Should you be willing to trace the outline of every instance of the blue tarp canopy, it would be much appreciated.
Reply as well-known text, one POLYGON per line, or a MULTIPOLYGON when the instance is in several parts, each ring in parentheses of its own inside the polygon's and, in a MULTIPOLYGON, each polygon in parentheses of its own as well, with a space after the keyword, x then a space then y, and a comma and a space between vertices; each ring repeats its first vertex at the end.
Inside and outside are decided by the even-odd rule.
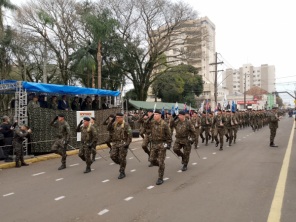
MULTIPOLYGON (((22 86, 27 92, 42 93, 46 94, 77 95, 89 95, 110 96, 118 96, 120 95, 120 91, 103 90, 103 89, 88 88, 73 86, 62 85, 54 84, 36 83, 32 82, 22 81, 21 80, 22 86)), ((14 84, 18 81, 12 80, 4 80, 0 82, 0 86, 2 84, 14 84)))

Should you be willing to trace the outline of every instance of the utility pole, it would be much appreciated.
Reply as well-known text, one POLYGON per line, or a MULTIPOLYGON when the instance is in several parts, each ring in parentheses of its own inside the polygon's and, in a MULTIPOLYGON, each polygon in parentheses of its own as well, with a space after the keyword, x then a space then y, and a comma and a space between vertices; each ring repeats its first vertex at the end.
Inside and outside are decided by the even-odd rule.
POLYGON ((215 106, 217 106, 217 100, 218 84, 218 72, 221 71, 225 71, 223 70, 218 70, 217 67, 218 64, 223 64, 223 62, 218 62, 218 58, 217 57, 218 53, 216 51, 215 56, 215 63, 208 64, 210 65, 215 65, 215 71, 211 71, 211 72, 215 72, 214 85, 214 94, 215 106))

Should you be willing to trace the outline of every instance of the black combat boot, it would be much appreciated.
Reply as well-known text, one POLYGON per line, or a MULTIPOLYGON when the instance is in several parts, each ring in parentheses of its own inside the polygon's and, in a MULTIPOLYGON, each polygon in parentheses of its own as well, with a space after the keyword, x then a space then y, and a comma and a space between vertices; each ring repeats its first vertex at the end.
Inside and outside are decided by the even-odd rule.
POLYGON ((92 162, 95 162, 96 161, 95 156, 96 155, 93 155, 92 160, 92 162))
POLYGON ((163 179, 159 178, 158 179, 156 183, 156 185, 161 185, 163 183, 163 179))
POLYGON ((121 171, 118 177, 118 179, 122 179, 126 176, 124 170, 122 173, 121 171))
POLYGON ((84 172, 84 173, 88 173, 92 171, 91 170, 90 166, 87 166, 84 172))
POLYGON ((270 144, 270 147, 279 147, 273 143, 272 141, 270 144))
POLYGON ((187 169, 187 164, 184 164, 181 170, 184 171, 188 170, 187 169))
POLYGON ((220 149, 218 150, 222 151, 223 150, 223 146, 220 146, 220 149))
POLYGON ((218 147, 219 143, 219 141, 216 141, 216 142, 215 146, 218 147))
POLYGON ((30 165, 24 162, 21 162, 21 166, 28 166, 30 165))
POLYGON ((58 168, 58 170, 62 170, 66 168, 66 166, 67 165, 63 164, 58 168))
POLYGON ((149 167, 153 167, 154 166, 153 163, 149 162, 151 163, 147 166, 149 167))
POLYGON ((21 166, 20 162, 18 161, 16 161, 15 166, 16 168, 20 168, 21 166))

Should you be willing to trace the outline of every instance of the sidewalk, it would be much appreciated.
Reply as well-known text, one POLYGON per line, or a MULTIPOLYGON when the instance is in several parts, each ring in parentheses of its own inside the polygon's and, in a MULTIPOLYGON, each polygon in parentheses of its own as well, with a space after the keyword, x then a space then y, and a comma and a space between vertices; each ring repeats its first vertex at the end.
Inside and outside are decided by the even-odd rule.
MULTIPOLYGON (((50 154, 42 155, 38 156, 30 157, 32 158, 25 159, 25 162, 29 164, 37 162, 44 161, 57 158, 60 158, 61 156, 57 154, 52 153, 50 154)), ((15 162, 7 162, 1 161, 0 164, 0 169, 6 169, 15 167, 15 162)), ((73 150, 67 151, 67 155, 69 156, 78 154, 79 150, 80 149, 77 149, 73 150)), ((96 148, 96 150, 100 150, 108 148, 106 144, 101 144, 103 145, 98 145, 96 148)), ((143 139, 141 138, 133 138, 132 141, 133 142, 141 141, 143 139)))

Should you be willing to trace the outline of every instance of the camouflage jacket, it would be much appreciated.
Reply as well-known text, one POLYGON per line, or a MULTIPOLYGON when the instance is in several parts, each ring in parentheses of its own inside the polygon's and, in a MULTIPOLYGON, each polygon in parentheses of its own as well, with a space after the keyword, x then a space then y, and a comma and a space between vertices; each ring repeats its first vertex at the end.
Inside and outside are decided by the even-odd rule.
POLYGON ((165 142, 170 145, 172 141, 171 138, 171 134, 170 129, 167 123, 162 119, 159 121, 153 121, 152 125, 151 136, 151 141, 154 142, 165 142))
POLYGON ((92 145, 97 143, 97 141, 98 137, 96 128, 92 125, 90 123, 88 127, 84 127, 83 125, 79 127, 77 127, 77 132, 81 132, 81 142, 84 144, 92 144, 92 145))
POLYGON ((180 121, 180 120, 173 121, 173 125, 176 131, 176 135, 175 137, 179 139, 188 139, 188 137, 196 138, 195 137, 195 129, 190 120, 185 119, 184 121, 180 121))
POLYGON ((112 140, 112 142, 119 143, 121 143, 130 144, 132 140, 132 131, 128 123, 124 121, 120 125, 116 120, 114 123, 110 122, 107 127, 108 132, 109 131, 113 131, 112 140))
POLYGON ((57 138, 62 139, 63 139, 67 142, 71 141, 70 140, 70 133, 71 133, 69 124, 65 121, 62 122, 56 121, 52 123, 51 126, 58 129, 56 134, 57 138))

